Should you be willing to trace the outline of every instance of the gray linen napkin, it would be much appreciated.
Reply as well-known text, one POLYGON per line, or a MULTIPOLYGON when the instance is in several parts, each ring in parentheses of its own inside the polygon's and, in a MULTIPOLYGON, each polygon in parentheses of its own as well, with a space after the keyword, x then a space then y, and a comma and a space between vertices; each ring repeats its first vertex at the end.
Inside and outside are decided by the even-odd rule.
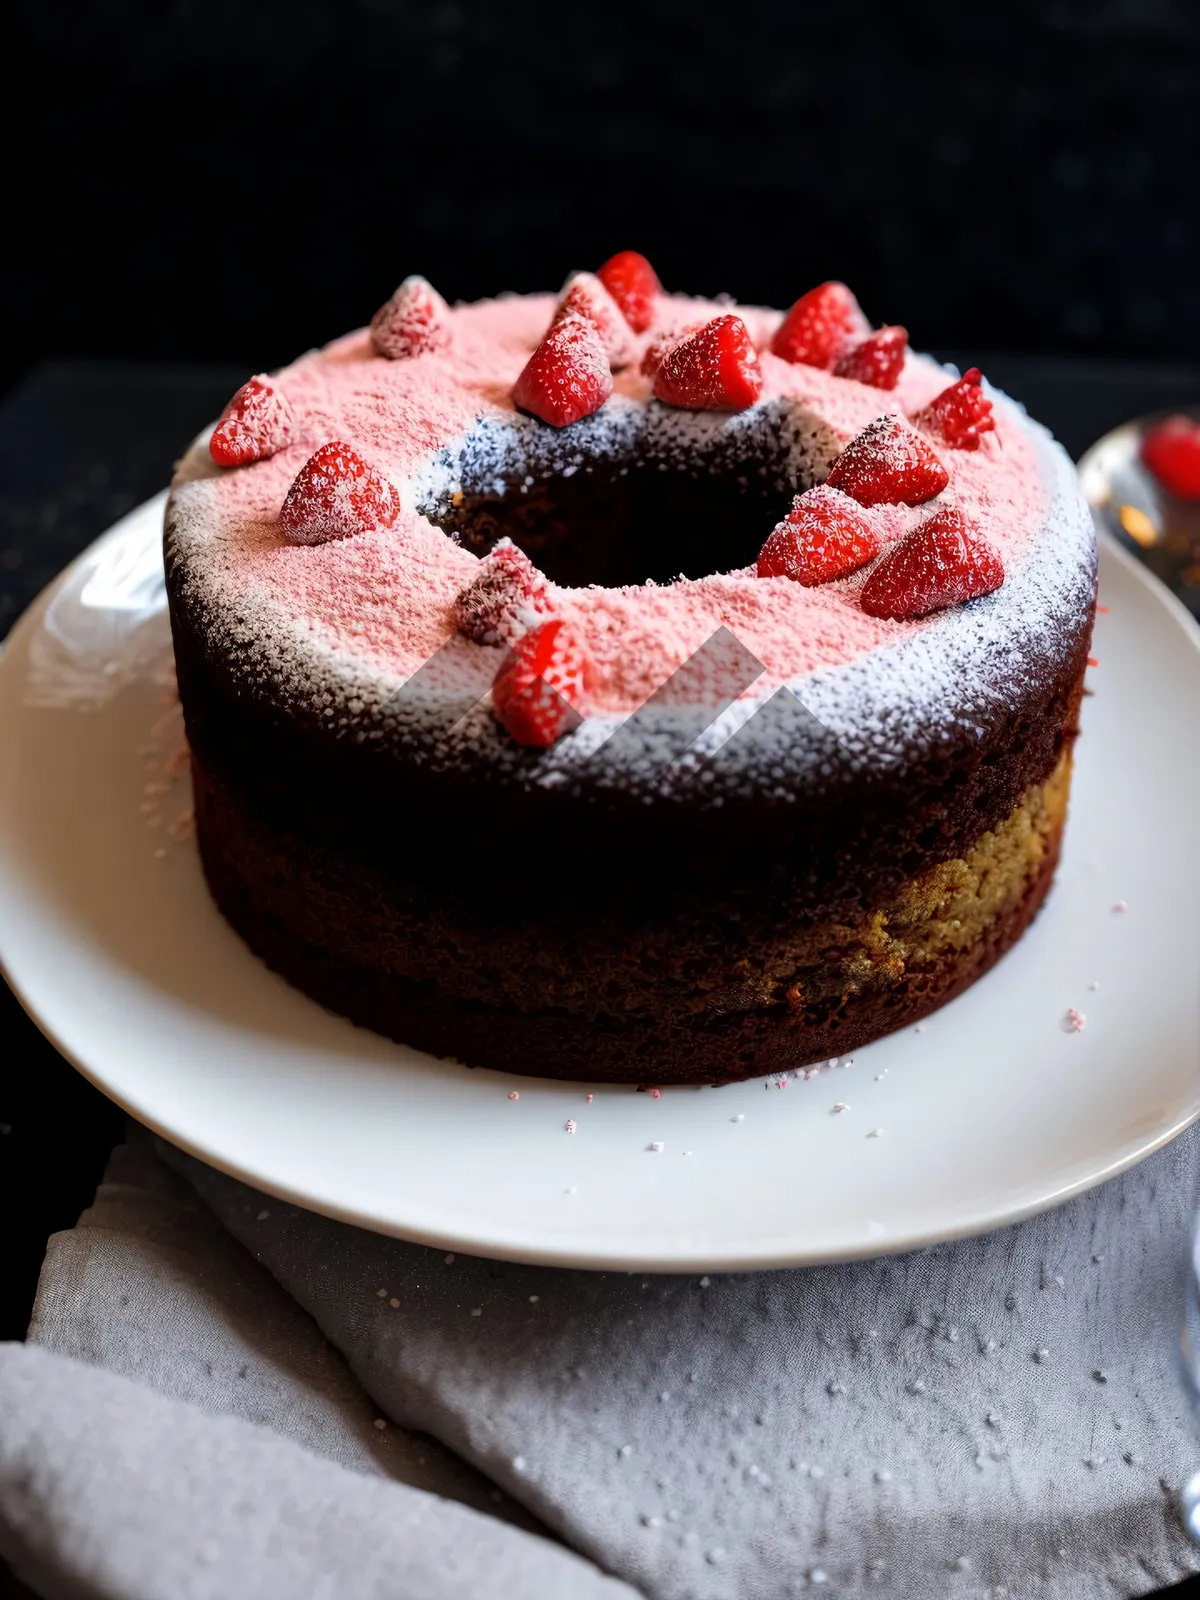
POLYGON ((0 1552, 41 1595, 104 1600, 266 1600, 330 1595, 342 1600, 477 1600, 490 1595, 548 1600, 562 1595, 633 1600, 633 1592, 562 1549, 507 1525, 536 1528, 536 1519, 438 1444, 386 1423, 312 1321, 217 1223, 190 1188, 160 1162, 147 1133, 134 1127, 128 1143, 115 1149, 96 1200, 73 1230, 55 1235, 49 1244, 28 1344, 0 1346, 0 1552), (447 1500, 491 1512, 483 1518, 447 1500))
POLYGON ((447 1501, 342 1469, 252 1425, 163 1398, 124 1379, 25 1345, 8 1345, 0 1362, 0 1405, 4 1413, 3 1554, 47 1599, 228 1600, 232 1597, 325 1596, 361 1600, 425 1600, 492 1595, 538 1600, 569 1594, 593 1600, 631 1600, 631 1591, 558 1547, 447 1501))
MULTIPOLYGON (((1200 1144, 1191 1134, 1130 1173, 1052 1213, 990 1236, 878 1262, 800 1272, 670 1279, 507 1266, 378 1238, 279 1203, 161 1146, 244 1252, 192 1208, 185 1248, 133 1219, 152 1181, 173 1197, 175 1228, 191 1202, 161 1174, 121 1203, 103 1191, 94 1218, 52 1242, 31 1337, 48 1349, 110 1367, 170 1394, 259 1425, 254 1437, 352 1485, 388 1473, 370 1492, 417 1498, 449 1518, 470 1516, 410 1485, 494 1507, 473 1468, 509 1493, 572 1547, 654 1600, 772 1600, 812 1589, 840 1595, 1066 1597, 1141 1595, 1200 1568, 1179 1526, 1171 1492, 1200 1454, 1174 1366, 1184 1247, 1200 1144)), ((348 1541, 327 1520, 319 1570, 298 1558, 281 1578, 212 1589, 227 1597, 322 1594, 325 1573, 338 1572, 329 1593, 409 1594, 410 1588, 353 1589, 366 1523, 347 1512, 348 1541)), ((15 1497, 55 1559, 51 1529, 80 1518, 48 1467, 31 1514, 27 1442, 14 1451, 5 1427, 0 1451, 0 1537, 12 1543, 15 1497)), ((466 1560, 478 1526, 547 1560, 572 1558, 527 1533, 471 1516, 464 1532, 425 1518, 419 1538, 466 1560)), ((543 1567, 529 1592, 582 1596, 604 1581, 580 1561, 567 1577, 543 1567)), ((419 1589, 426 1596, 524 1594, 496 1564, 485 1581, 419 1589)), ((93 1487, 89 1545, 94 1564, 122 1489, 93 1487)), ((163 1570, 175 1533, 168 1500, 142 1556, 163 1570)), ((50 1381, 24 1375, 21 1410, 51 1416, 50 1381)), ((189 1585, 78 1589, 108 1596, 210 1593, 189 1585)), ((274 1508, 274 1479, 255 1466, 258 1502, 274 1508)), ((0 1363, 0 1410, 12 1403, 11 1359, 0 1363)), ((65 1436, 51 1427, 42 1454, 56 1468, 65 1436)), ((235 1425, 181 1406, 209 1427, 235 1425)), ((89 1434, 88 1451, 103 1449, 100 1425, 89 1434)), ((400 1563, 419 1559, 402 1534, 400 1563)), ((77 1381, 69 1406, 86 1403, 77 1381)))

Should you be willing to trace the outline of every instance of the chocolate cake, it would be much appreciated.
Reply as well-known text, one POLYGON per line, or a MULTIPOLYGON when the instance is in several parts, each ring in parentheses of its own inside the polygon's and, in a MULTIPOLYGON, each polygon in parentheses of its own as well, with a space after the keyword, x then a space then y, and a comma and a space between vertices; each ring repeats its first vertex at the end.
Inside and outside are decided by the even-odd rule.
POLYGON ((1046 896, 1059 854, 1095 599, 1095 537, 1066 456, 1016 404, 909 351, 903 329, 871 330, 846 289, 826 284, 781 314, 663 295, 642 259, 626 254, 554 295, 513 296, 450 309, 423 280, 408 280, 366 329, 248 385, 179 466, 166 516, 167 573, 179 684, 191 749, 199 848, 215 902, 260 958, 324 1005, 395 1039, 472 1065, 546 1076, 658 1084, 777 1074, 850 1050, 925 1015, 975 981, 1018 939, 1046 896))

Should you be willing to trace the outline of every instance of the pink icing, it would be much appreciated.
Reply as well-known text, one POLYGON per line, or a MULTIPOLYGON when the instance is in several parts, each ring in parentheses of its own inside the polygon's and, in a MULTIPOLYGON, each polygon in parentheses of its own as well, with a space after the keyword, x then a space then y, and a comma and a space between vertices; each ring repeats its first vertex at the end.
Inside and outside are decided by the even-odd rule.
MULTIPOLYGON (((450 347, 407 361, 374 357, 366 330, 352 334, 288 367, 276 380, 299 419, 298 440, 273 458, 219 474, 191 460, 182 476, 206 478, 192 489, 211 502, 214 545, 204 563, 206 583, 219 606, 246 615, 264 611, 367 666, 402 680, 452 638, 464 652, 484 648, 456 635, 454 601, 477 573, 480 561, 412 509, 411 485, 442 447, 459 439, 481 415, 512 414, 509 390, 554 315, 553 296, 493 300, 455 309, 450 347), (287 490, 311 453, 329 438, 345 438, 398 487, 403 508, 394 526, 311 548, 284 541, 276 519, 287 490)), ((870 570, 819 588, 804 588, 785 578, 759 579, 752 563, 742 570, 663 586, 550 590, 556 610, 573 624, 592 663, 586 711, 623 711, 639 705, 723 624, 764 663, 769 678, 780 682, 839 664, 920 632, 930 621, 896 622, 867 617, 857 598, 870 570)), ((950 473, 950 485, 929 507, 876 507, 886 538, 896 538, 932 509, 952 503, 980 524, 1012 576, 1050 501, 1033 440, 1011 407, 997 403, 997 430, 976 453, 937 447, 950 473)), ((765 351, 780 314, 756 308, 737 308, 763 352, 764 401, 785 398, 812 410, 844 443, 884 411, 916 412, 951 381, 938 365, 910 354, 897 390, 886 393, 818 370, 785 362, 765 351)), ((637 357, 662 332, 720 314, 729 307, 663 296, 650 331, 637 340, 637 357)), ((615 393, 643 403, 652 385, 634 363, 616 376, 615 393)))

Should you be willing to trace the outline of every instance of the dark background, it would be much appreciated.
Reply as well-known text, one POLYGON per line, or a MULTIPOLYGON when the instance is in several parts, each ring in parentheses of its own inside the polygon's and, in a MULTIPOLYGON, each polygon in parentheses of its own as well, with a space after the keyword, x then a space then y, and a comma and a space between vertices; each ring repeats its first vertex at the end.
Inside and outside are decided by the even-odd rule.
MULTIPOLYGON (((115 519, 166 482, 172 459, 247 373, 276 365, 366 319, 404 274, 422 271, 450 298, 556 286, 568 272, 628 246, 648 253, 668 287, 784 305, 825 276, 845 277, 875 321, 904 320, 917 346, 985 360, 986 371, 1054 428, 1074 454, 1124 416, 1200 398, 1200 116, 1200 6, 1193 0, 1084 0, 813 5, 742 0, 719 11, 675 0, 571 10, 539 1, 295 0, 293 4, 14 0, 1 38, 7 242, 0 263, 0 505, 0 636, 52 575, 115 519)), ((47 1234, 72 1224, 92 1194, 123 1116, 56 1054, 0 983, 0 1338, 23 1336, 47 1234)), ((0 1594, 18 1593, 0 1568, 0 1594)))
POLYGON ((274 7, 245 1, 14 0, 3 42, 10 93, 4 182, 15 227, 0 267, 6 322, 0 381, 51 355, 225 360, 247 370, 270 366, 365 320, 407 272, 422 271, 450 298, 557 286, 569 269, 596 265, 618 247, 643 249, 670 287, 783 305, 826 276, 846 277, 875 321, 905 321, 918 348, 1000 348, 1167 357, 1200 355, 1197 182, 1200 171, 1200 7, 1191 0, 1007 0, 1003 4, 744 1, 718 8, 673 0, 572 7, 533 0, 298 0, 274 7))

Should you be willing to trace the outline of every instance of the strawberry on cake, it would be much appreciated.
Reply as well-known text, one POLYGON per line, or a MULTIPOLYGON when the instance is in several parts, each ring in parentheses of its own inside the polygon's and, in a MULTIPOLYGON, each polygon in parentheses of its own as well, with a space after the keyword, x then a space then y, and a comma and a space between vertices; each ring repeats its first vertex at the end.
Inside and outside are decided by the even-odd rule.
POLYGON ((1058 857, 1096 594, 1093 528, 1063 451, 973 368, 961 377, 910 351, 903 327, 872 327, 845 284, 820 284, 781 313, 666 294, 646 258, 626 250, 550 295, 511 296, 452 308, 422 277, 407 278, 365 329, 243 387, 179 467, 165 521, 168 586, 203 865, 217 904, 257 954, 321 1003, 393 1038, 478 1067, 634 1083, 717 1081, 800 1068, 917 1020, 979 978, 1020 936, 1047 894, 1058 857))

